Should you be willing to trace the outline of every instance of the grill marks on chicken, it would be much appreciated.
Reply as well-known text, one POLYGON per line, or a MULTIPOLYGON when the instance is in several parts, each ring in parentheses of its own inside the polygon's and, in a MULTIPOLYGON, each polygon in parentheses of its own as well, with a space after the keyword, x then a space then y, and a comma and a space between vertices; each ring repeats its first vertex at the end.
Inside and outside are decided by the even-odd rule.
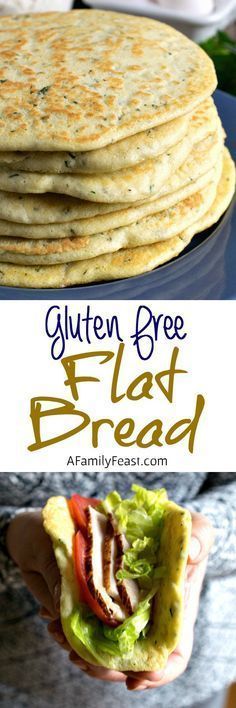
POLYGON ((89 506, 86 511, 87 521, 88 545, 85 564, 87 584, 92 595, 97 601, 109 620, 115 625, 124 621, 127 615, 121 605, 113 601, 105 588, 103 576, 103 549, 106 530, 107 520, 105 516, 93 508, 89 506))
POLYGON ((92 507, 88 506, 86 510, 88 543, 85 564, 87 585, 92 595, 103 610, 110 624, 114 626, 120 624, 130 615, 134 612, 138 605, 140 597, 139 589, 136 582, 130 579, 116 580, 116 574, 117 570, 122 569, 124 562, 124 554, 129 546, 124 534, 118 532, 115 521, 110 513, 107 517, 92 507))
POLYGON ((104 540, 103 557, 103 566, 104 584, 107 591, 110 596, 114 599, 119 601, 120 599, 119 593, 117 585, 117 581, 115 576, 116 570, 117 547, 114 535, 114 530, 109 516, 106 525, 106 532, 104 540))

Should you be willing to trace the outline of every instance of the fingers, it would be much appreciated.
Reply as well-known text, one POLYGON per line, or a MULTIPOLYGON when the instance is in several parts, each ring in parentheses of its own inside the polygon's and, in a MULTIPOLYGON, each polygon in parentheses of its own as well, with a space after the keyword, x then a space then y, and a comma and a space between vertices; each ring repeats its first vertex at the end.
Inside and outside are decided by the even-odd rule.
POLYGON ((47 585, 49 592, 51 596, 54 609, 54 617, 59 616, 60 610, 60 600, 61 586, 60 575, 58 567, 54 557, 50 555, 44 562, 42 565, 41 571, 44 579, 47 585))
POLYGON ((194 625, 196 618, 201 587, 206 568, 207 561, 206 559, 197 565, 189 566, 186 586, 187 592, 186 592, 184 616, 181 636, 179 644, 177 648, 169 657, 168 661, 164 670, 159 672, 139 672, 138 674, 134 672, 129 672, 126 683, 127 689, 133 691, 144 690, 164 686, 178 678, 186 669, 192 652, 194 625))
POLYGON ((112 671, 103 667, 97 666, 86 662, 73 651, 68 643, 64 634, 60 620, 56 619, 48 623, 48 631, 50 635, 62 648, 70 653, 69 656, 70 661, 88 675, 96 679, 114 682, 125 682, 126 677, 123 673, 116 671, 112 671))
POLYGON ((71 651, 71 648, 65 637, 60 620, 56 619, 57 620, 51 621, 48 625, 48 631, 52 638, 65 650, 69 652, 71 651))
POLYGON ((126 676, 121 672, 113 670, 106 669, 105 667, 97 666, 86 662, 82 659, 72 650, 69 657, 73 664, 77 666, 89 676, 96 679, 105 681, 114 682, 125 682, 126 676))
POLYGON ((127 675, 138 680, 142 680, 155 681, 161 680, 164 674, 165 669, 164 669, 157 672, 147 672, 149 671, 137 672, 131 671, 127 672, 127 675))
POLYGON ((170 655, 165 670, 162 677, 159 681, 153 681, 152 684, 148 686, 148 688, 155 687, 160 687, 169 683, 173 681, 181 675, 186 669, 189 660, 189 656, 184 656, 178 653, 179 652, 175 652, 170 655))
POLYGON ((52 598, 54 608, 54 612, 53 616, 59 616, 60 610, 60 588, 61 590, 60 573, 56 561, 51 540, 43 528, 42 517, 41 513, 37 513, 37 519, 34 513, 34 522, 35 526, 34 539, 34 544, 31 550, 31 559, 30 557, 31 566, 30 570, 33 570, 41 574, 44 579, 52 598))
POLYGON ((29 589, 42 606, 43 606, 52 617, 58 617, 60 609, 60 574, 56 562, 51 541, 44 529, 40 511, 33 511, 31 512, 23 513, 16 516, 9 525, 7 541, 10 555, 19 567, 22 575, 29 589))
POLYGON ((193 626, 194 626, 198 612, 200 596, 201 591, 204 578, 206 572, 207 562, 207 558, 200 563, 193 565, 189 565, 187 569, 187 573, 185 585, 185 600, 184 621, 193 626))
POLYGON ((97 666, 86 662, 73 651, 68 643, 64 634, 60 620, 58 619, 51 621, 48 625, 48 630, 51 637, 65 650, 69 652, 69 658, 71 662, 83 671, 89 676, 96 679, 114 682, 125 682, 126 676, 122 673, 117 671, 113 671, 100 666, 97 666))
POLYGON ((127 689, 131 691, 136 690, 152 689, 166 685, 174 680, 184 672, 187 666, 189 659, 189 653, 183 654, 175 650, 169 657, 168 661, 164 670, 160 672, 141 672, 137 674, 134 673, 129 675, 126 682, 127 689))
POLYGON ((127 690, 132 691, 141 691, 149 689, 153 689, 159 687, 161 684, 158 682, 153 682, 146 680, 147 681, 141 680, 133 679, 129 676, 126 681, 126 684, 127 690))
POLYGON ((190 542, 188 561, 189 564, 193 564, 198 563, 205 559, 209 553, 213 544, 215 535, 213 527, 211 523, 208 518, 203 515, 199 513, 192 513, 192 534, 190 542))
POLYGON ((43 619, 51 621, 54 619, 47 609, 43 606, 41 606, 38 612, 39 617, 41 617, 43 619))
POLYGON ((22 576, 28 588, 32 593, 36 599, 46 610, 51 617, 57 616, 54 605, 53 599, 49 590, 47 584, 41 574, 37 572, 33 571, 27 572, 22 572, 22 576))
POLYGON ((128 677, 126 681, 126 686, 129 691, 139 691, 144 690, 149 687, 155 688, 154 687, 154 685, 151 686, 148 681, 143 681, 135 679, 128 677))

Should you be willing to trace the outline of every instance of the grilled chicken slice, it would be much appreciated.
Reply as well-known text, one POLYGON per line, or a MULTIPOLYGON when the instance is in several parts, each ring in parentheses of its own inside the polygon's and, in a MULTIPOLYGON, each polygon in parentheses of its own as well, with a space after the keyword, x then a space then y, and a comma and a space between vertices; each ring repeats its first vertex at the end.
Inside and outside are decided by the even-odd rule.
POLYGON ((117 581, 115 577, 116 569, 117 545, 114 536, 114 531, 109 515, 107 521, 106 528, 106 532, 104 540, 103 555, 103 569, 104 585, 106 590, 110 596, 115 600, 120 601, 120 598, 117 586, 117 581))
POLYGON ((88 547, 85 564, 87 584, 92 595, 103 610, 111 624, 118 624, 123 622, 127 618, 127 613, 120 603, 114 602, 108 593, 104 585, 103 568, 103 553, 104 539, 106 534, 107 518, 102 514, 89 505, 86 510, 88 539, 88 547))
MULTIPOLYGON (((118 590, 122 604, 126 609, 129 615, 132 615, 137 608, 140 598, 140 593, 138 585, 133 579, 124 579, 122 580, 118 580, 117 583, 118 590)), ((129 548, 129 544, 123 533, 116 533, 115 538, 117 546, 116 571, 123 569, 124 561, 124 555, 125 551, 129 548)))

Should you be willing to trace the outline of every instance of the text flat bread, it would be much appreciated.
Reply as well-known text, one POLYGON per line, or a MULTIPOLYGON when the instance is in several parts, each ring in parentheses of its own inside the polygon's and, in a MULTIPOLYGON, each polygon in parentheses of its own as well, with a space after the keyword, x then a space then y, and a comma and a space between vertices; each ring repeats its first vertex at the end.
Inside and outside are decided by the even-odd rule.
POLYGON ((0 150, 38 150, 47 151, 68 150, 83 151, 98 148, 179 117, 191 111, 213 92, 216 87, 216 76, 212 61, 198 46, 169 26, 146 18, 93 10, 81 10, 68 13, 52 13, 5 17, 1 18, 0 39, 0 150))
MULTIPOLYGON (((48 194, 37 195, 31 194, 16 194, 12 192, 6 192, 0 191, 0 219, 25 224, 60 224, 80 220, 84 221, 83 227, 86 234, 97 233, 105 228, 109 222, 109 228, 119 227, 118 216, 114 216, 114 223, 109 215, 104 221, 100 217, 105 214, 112 214, 117 211, 136 207, 157 199, 156 194, 147 200, 141 200, 134 205, 130 203, 99 204, 95 202, 83 201, 75 198, 62 195, 48 194)), ((176 192, 196 181, 212 168, 217 162, 222 149, 223 139, 219 141, 210 136, 193 147, 186 160, 162 187, 158 196, 162 196, 176 192)), ((60 229, 55 236, 59 237, 60 229)))
POLYGON ((135 248, 123 249, 116 253, 109 254, 85 261, 68 264, 49 266, 25 266, 0 263, 0 284, 6 286, 41 288, 58 288, 70 286, 137 276, 149 271, 179 255, 195 235, 208 228, 217 222, 227 208, 233 196, 235 188, 235 166, 227 150, 225 156, 222 177, 218 186, 216 197, 210 209, 203 217, 177 236, 167 240, 147 246, 142 246, 135 248))
POLYGON ((166 151, 181 140, 189 130, 193 132, 195 142, 199 141, 215 130, 217 125, 217 110, 211 98, 202 103, 193 113, 174 120, 162 125, 132 136, 97 150, 77 153, 64 152, 58 153, 44 152, 0 152, 0 166, 7 165, 7 169, 30 172, 37 172, 58 174, 63 173, 95 173, 114 172, 134 165, 146 160, 153 159, 166 151))

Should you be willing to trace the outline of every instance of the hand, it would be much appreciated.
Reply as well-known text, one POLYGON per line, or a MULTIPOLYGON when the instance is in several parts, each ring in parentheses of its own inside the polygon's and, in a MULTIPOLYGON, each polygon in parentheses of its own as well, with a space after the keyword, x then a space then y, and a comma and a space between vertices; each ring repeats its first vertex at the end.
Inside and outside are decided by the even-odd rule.
POLYGON ((59 621, 53 622, 49 626, 50 633, 70 654, 70 660, 88 675, 97 679, 119 682, 126 682, 128 690, 142 690, 166 685, 181 675, 186 670, 192 651, 194 628, 197 615, 200 595, 207 564, 207 558, 214 540, 214 530, 207 518, 201 514, 192 513, 192 532, 185 582, 185 601, 184 618, 181 638, 178 646, 168 659, 165 669, 159 672, 131 672, 125 673, 113 671, 84 662, 74 651, 70 651, 70 647, 66 641, 59 621))
POLYGON ((19 567, 23 578, 27 586, 42 607, 43 609, 41 614, 48 619, 57 618, 60 614, 60 575, 55 558, 51 541, 43 527, 42 517, 40 511, 32 511, 18 514, 9 524, 6 540, 8 551, 12 558, 19 567))

